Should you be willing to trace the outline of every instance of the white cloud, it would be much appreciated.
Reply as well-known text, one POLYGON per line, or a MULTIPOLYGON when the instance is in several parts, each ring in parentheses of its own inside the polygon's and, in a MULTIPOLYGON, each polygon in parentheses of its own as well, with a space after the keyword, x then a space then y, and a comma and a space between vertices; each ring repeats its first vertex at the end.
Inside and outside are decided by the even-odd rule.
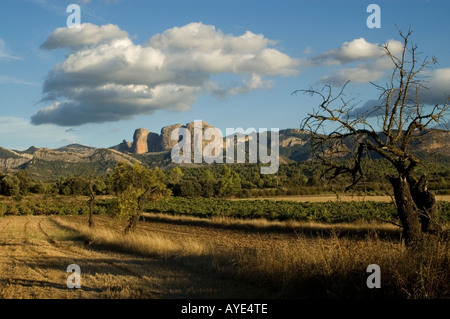
POLYGON ((49 106, 41 109, 32 119, 33 124, 53 123, 58 125, 71 126, 94 122, 105 122, 131 118, 139 114, 148 114, 160 109, 179 111, 189 110, 199 94, 206 93, 221 97, 247 93, 253 90, 270 88, 273 82, 265 78, 272 76, 289 76, 297 73, 298 61, 269 46, 275 43, 261 35, 248 31, 240 36, 236 36, 224 34, 213 26, 200 23, 192 23, 181 27, 175 27, 160 34, 155 35, 143 45, 134 45, 127 33, 112 25, 98 27, 91 24, 84 24, 78 29, 61 28, 54 31, 42 46, 47 49, 66 48, 73 50, 65 61, 55 66, 49 73, 45 82, 43 101, 55 101, 49 106), (226 87, 211 80, 211 75, 228 74, 239 77, 242 83, 238 86, 226 87))
POLYGON ((441 104, 445 103, 450 96, 450 68, 443 68, 439 69, 436 69, 425 73, 426 78, 422 81, 425 88, 421 90, 420 97, 422 103, 431 104, 433 105, 437 104, 441 104))
MULTIPOLYGON (((358 39, 355 39, 349 42, 345 42, 338 48, 330 50, 312 58, 310 62, 314 65, 340 65, 358 61, 364 61, 377 59, 385 56, 385 52, 382 46, 377 43, 373 43, 367 42, 363 37, 358 39)), ((390 40, 386 43, 391 53, 396 54, 400 53, 402 48, 402 43, 395 40, 390 40)))
MULTIPOLYGON (((393 65, 382 46, 376 43, 369 43, 363 37, 349 42, 344 42, 339 48, 330 50, 312 58, 306 63, 310 66, 335 66, 339 67, 330 74, 322 77, 321 81, 328 84, 337 85, 342 85, 348 81, 360 83, 365 83, 371 81, 377 81, 385 75, 387 70, 392 69, 393 65), (352 63, 355 66, 347 67, 341 67, 352 63)), ((392 54, 397 55, 401 53, 403 46, 401 42, 394 40, 390 40, 385 43, 392 54)))
MULTIPOLYGON (((430 71, 424 72, 425 79, 420 82, 421 86, 419 86, 418 94, 419 98, 419 104, 424 105, 442 105, 447 102, 450 103, 450 78, 450 68, 444 68, 442 69, 437 69, 430 71)), ((364 116, 372 117, 384 115, 384 108, 379 106, 385 106, 385 99, 383 100, 369 100, 360 107, 354 108, 350 114, 351 117, 364 116)), ((416 91, 413 85, 410 89, 408 97, 408 102, 412 107, 416 102, 416 91)), ((393 93, 391 105, 393 105, 397 95, 393 93)))
POLYGON ((359 63, 357 66, 349 68, 339 68, 331 75, 322 76, 321 80, 322 82, 333 85, 341 85, 349 81, 359 83, 366 83, 370 81, 374 82, 380 79, 385 75, 387 70, 392 69, 392 63, 388 57, 384 56, 374 61, 363 63, 359 63))
POLYGON ((118 26, 110 24, 99 27, 99 26, 89 23, 80 24, 80 28, 58 28, 52 32, 45 42, 41 46, 42 49, 50 50, 64 48, 69 48, 73 50, 78 50, 90 45, 96 45, 110 42, 117 39, 128 39, 128 33, 121 30, 118 26))

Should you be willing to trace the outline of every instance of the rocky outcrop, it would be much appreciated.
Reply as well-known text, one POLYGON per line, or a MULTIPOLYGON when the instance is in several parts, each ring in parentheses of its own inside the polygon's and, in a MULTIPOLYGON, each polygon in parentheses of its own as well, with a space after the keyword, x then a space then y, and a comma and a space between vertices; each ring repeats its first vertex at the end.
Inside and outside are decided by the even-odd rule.
POLYGON ((171 140, 171 137, 172 131, 183 126, 182 124, 176 124, 172 125, 166 126, 161 129, 161 143, 160 145, 162 150, 164 151, 172 149, 178 142, 177 140, 171 140))
MULTIPOLYGON (((190 131, 191 135, 191 144, 194 145, 194 134, 195 122, 190 122, 183 127, 187 128, 190 131)), ((203 138, 205 131, 209 128, 215 128, 204 121, 203 120, 201 126, 202 130, 201 133, 203 138)), ((210 141, 208 140, 204 140, 202 137, 202 150, 206 145, 210 143, 210 141)))
POLYGON ((147 141, 148 151, 151 152, 158 152, 162 150, 161 136, 160 135, 156 133, 150 132, 147 137, 147 141))
POLYGON ((147 137, 150 132, 146 129, 144 128, 140 128, 135 131, 133 138, 133 142, 131 150, 132 153, 139 154, 147 153, 148 151, 147 137))
MULTIPOLYGON (((135 131, 131 148, 128 150, 132 153, 137 154, 141 154, 149 152, 153 152, 168 151, 172 149, 179 141, 179 139, 172 140, 172 132, 176 129, 180 128, 184 128, 188 129, 191 133, 191 140, 193 140, 194 132, 195 122, 191 122, 184 125, 180 124, 176 124, 163 127, 160 134, 155 133, 151 132, 144 128, 140 128, 135 131)), ((207 123, 203 121, 202 124, 202 135, 208 128, 213 127, 207 123)), ((210 141, 203 141, 203 148, 210 141)), ((126 141, 125 141, 118 145, 125 145, 126 141)), ((120 146, 115 148, 120 150, 120 146)))
POLYGON ((287 137, 280 141, 280 147, 291 147, 297 145, 303 145, 307 142, 305 140, 297 137, 287 137))
POLYGON ((11 158, 7 159, 0 159, 0 171, 5 171, 11 169, 15 169, 26 163, 30 161, 30 159, 26 158, 11 158))
POLYGON ((121 152, 131 152, 131 147, 132 149, 133 142, 128 142, 125 140, 123 140, 123 142, 114 147, 113 147, 109 149, 114 149, 121 152))

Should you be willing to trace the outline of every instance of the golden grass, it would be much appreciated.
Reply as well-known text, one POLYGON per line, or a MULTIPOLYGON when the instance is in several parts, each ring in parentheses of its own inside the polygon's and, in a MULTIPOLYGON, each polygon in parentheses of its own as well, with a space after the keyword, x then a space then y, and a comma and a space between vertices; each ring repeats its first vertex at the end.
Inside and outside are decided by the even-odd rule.
POLYGON ((378 239, 376 235, 363 240, 356 240, 334 235, 329 238, 299 238, 295 247, 282 243, 270 246, 268 250, 263 251, 259 250, 252 256, 242 254, 240 258, 239 273, 258 282, 262 281, 278 290, 281 297, 293 297, 297 296, 324 298, 405 298, 419 299, 426 298, 450 298, 450 245, 433 239, 426 240, 422 246, 413 250, 407 249, 400 243, 378 239), (367 289, 366 280, 369 275, 366 271, 369 264, 376 264, 381 267, 382 289, 367 289))
MULTIPOLYGON (((125 235, 116 230, 105 227, 97 227, 93 230, 86 226, 58 218, 57 223, 62 226, 74 230, 94 244, 128 252, 184 260, 188 257, 189 266, 212 270, 253 284, 269 291, 272 298, 444 298, 450 298, 450 244, 429 238, 415 250, 407 249, 398 241, 379 237, 385 230, 393 230, 394 226, 390 225, 362 224, 350 224, 329 226, 312 223, 283 223, 260 220, 246 221, 224 218, 200 221, 192 217, 176 217, 163 215, 154 217, 166 221, 183 221, 188 225, 195 222, 208 223, 213 227, 219 225, 224 226, 257 227, 268 230, 276 226, 294 229, 302 229, 309 227, 316 229, 326 229, 330 234, 326 237, 309 237, 299 231, 296 238, 268 241, 266 245, 253 247, 243 246, 236 247, 224 244, 220 248, 212 242, 199 241, 193 238, 181 241, 159 233, 138 233, 125 235), (382 289, 369 289, 366 284, 366 280, 369 275, 366 271, 369 264, 377 264, 381 267, 382 289), (356 231, 365 229, 365 238, 342 236, 341 231, 356 231)), ((122 296, 128 294, 124 290, 122 296)))
POLYGON ((206 248, 204 244, 194 241, 176 242, 162 235, 153 233, 137 234, 138 233, 125 234, 114 229, 103 227, 99 227, 91 228, 84 224, 68 222, 62 218, 56 218, 55 221, 61 226, 77 232, 87 243, 126 252, 130 252, 145 255, 155 255, 163 257, 198 256, 205 254, 206 248))
POLYGON ((190 216, 176 216, 167 214, 143 213, 144 218, 151 220, 157 220, 163 222, 176 222, 185 224, 200 225, 222 228, 233 229, 253 229, 263 231, 278 230, 300 232, 314 232, 338 230, 342 232, 348 231, 351 232, 365 232, 372 231, 385 232, 399 234, 399 227, 390 223, 385 223, 374 221, 360 221, 352 223, 341 223, 327 224, 311 221, 299 221, 295 220, 277 221, 278 220, 270 221, 264 218, 254 219, 242 219, 224 216, 214 216, 210 218, 202 218, 190 216))

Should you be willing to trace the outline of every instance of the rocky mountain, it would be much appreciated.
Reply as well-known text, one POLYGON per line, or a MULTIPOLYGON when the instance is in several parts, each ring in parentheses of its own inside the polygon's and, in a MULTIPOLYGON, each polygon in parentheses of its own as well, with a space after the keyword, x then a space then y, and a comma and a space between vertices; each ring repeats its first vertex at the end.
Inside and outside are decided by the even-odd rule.
POLYGON ((56 149, 40 148, 31 147, 25 151, 21 152, 7 149, 0 147, 0 171, 7 172, 12 172, 21 169, 27 170, 33 176, 39 179, 49 179, 60 176, 67 176, 78 172, 89 173, 94 171, 98 173, 107 172, 111 170, 118 162, 123 161, 131 163, 140 161, 129 154, 123 153, 113 149, 98 149, 77 144, 72 144, 67 146, 56 149))
MULTIPOLYGON (((190 122, 185 125, 177 124, 166 126, 162 128, 159 134, 143 128, 136 129, 134 133, 132 142, 123 141, 122 143, 111 148, 123 152, 127 152, 135 154, 142 154, 150 152, 162 152, 171 150, 178 142, 178 140, 172 140, 171 135, 174 130, 180 128, 184 128, 190 131, 192 136, 194 135, 194 122, 190 122)), ((202 128, 203 132, 207 129, 213 127, 204 121, 202 123, 202 128)), ((204 144, 206 144, 205 140, 204 144)))
MULTIPOLYGON (((176 124, 163 127, 159 133, 152 132, 144 128, 137 129, 134 133, 132 141, 126 141, 107 149, 100 149, 78 144, 72 144, 56 149, 41 148, 31 147, 24 151, 16 151, 0 147, 0 172, 11 172, 21 169, 27 170, 33 177, 44 180, 79 174, 95 172, 100 173, 107 173, 120 161, 144 163, 153 167, 157 166, 161 168, 170 167, 175 165, 171 157, 171 150, 179 141, 171 139, 172 132, 178 128, 186 128, 191 134, 192 141, 194 136, 194 121, 184 125, 176 124)), ((310 157, 308 140, 310 135, 306 132, 298 129, 279 130, 279 144, 280 164, 308 160, 310 157)), ((420 134, 420 143, 413 144, 416 153, 423 158, 450 161, 450 132, 446 130, 429 130, 420 134)), ((202 133, 209 128, 215 128, 206 122, 202 122, 202 133)), ((224 136, 223 149, 228 145, 224 136)), ((202 145, 203 149, 209 142, 204 140, 202 145)), ((246 142, 253 137, 246 136, 246 142)), ((181 164, 189 166, 191 164, 181 164)))

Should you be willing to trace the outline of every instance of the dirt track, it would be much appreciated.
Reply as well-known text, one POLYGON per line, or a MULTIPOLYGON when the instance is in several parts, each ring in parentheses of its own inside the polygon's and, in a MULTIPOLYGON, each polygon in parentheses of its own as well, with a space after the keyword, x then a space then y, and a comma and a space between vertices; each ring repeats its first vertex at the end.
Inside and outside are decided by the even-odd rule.
MULTIPOLYGON (((145 257, 103 250, 97 250, 74 237, 73 233, 60 227, 48 216, 8 216, 0 218, 0 298, 115 298, 215 298, 246 297, 234 294, 230 296, 223 295, 223 291, 244 291, 242 284, 220 277, 215 273, 189 268, 172 261, 153 257, 145 257), (81 289, 67 289, 67 279, 70 274, 65 271, 70 264, 78 264, 81 269, 81 289), (220 289, 226 285, 228 289, 220 289)), ((140 222, 141 231, 173 232, 174 236, 187 236, 186 229, 158 223, 140 222)))

